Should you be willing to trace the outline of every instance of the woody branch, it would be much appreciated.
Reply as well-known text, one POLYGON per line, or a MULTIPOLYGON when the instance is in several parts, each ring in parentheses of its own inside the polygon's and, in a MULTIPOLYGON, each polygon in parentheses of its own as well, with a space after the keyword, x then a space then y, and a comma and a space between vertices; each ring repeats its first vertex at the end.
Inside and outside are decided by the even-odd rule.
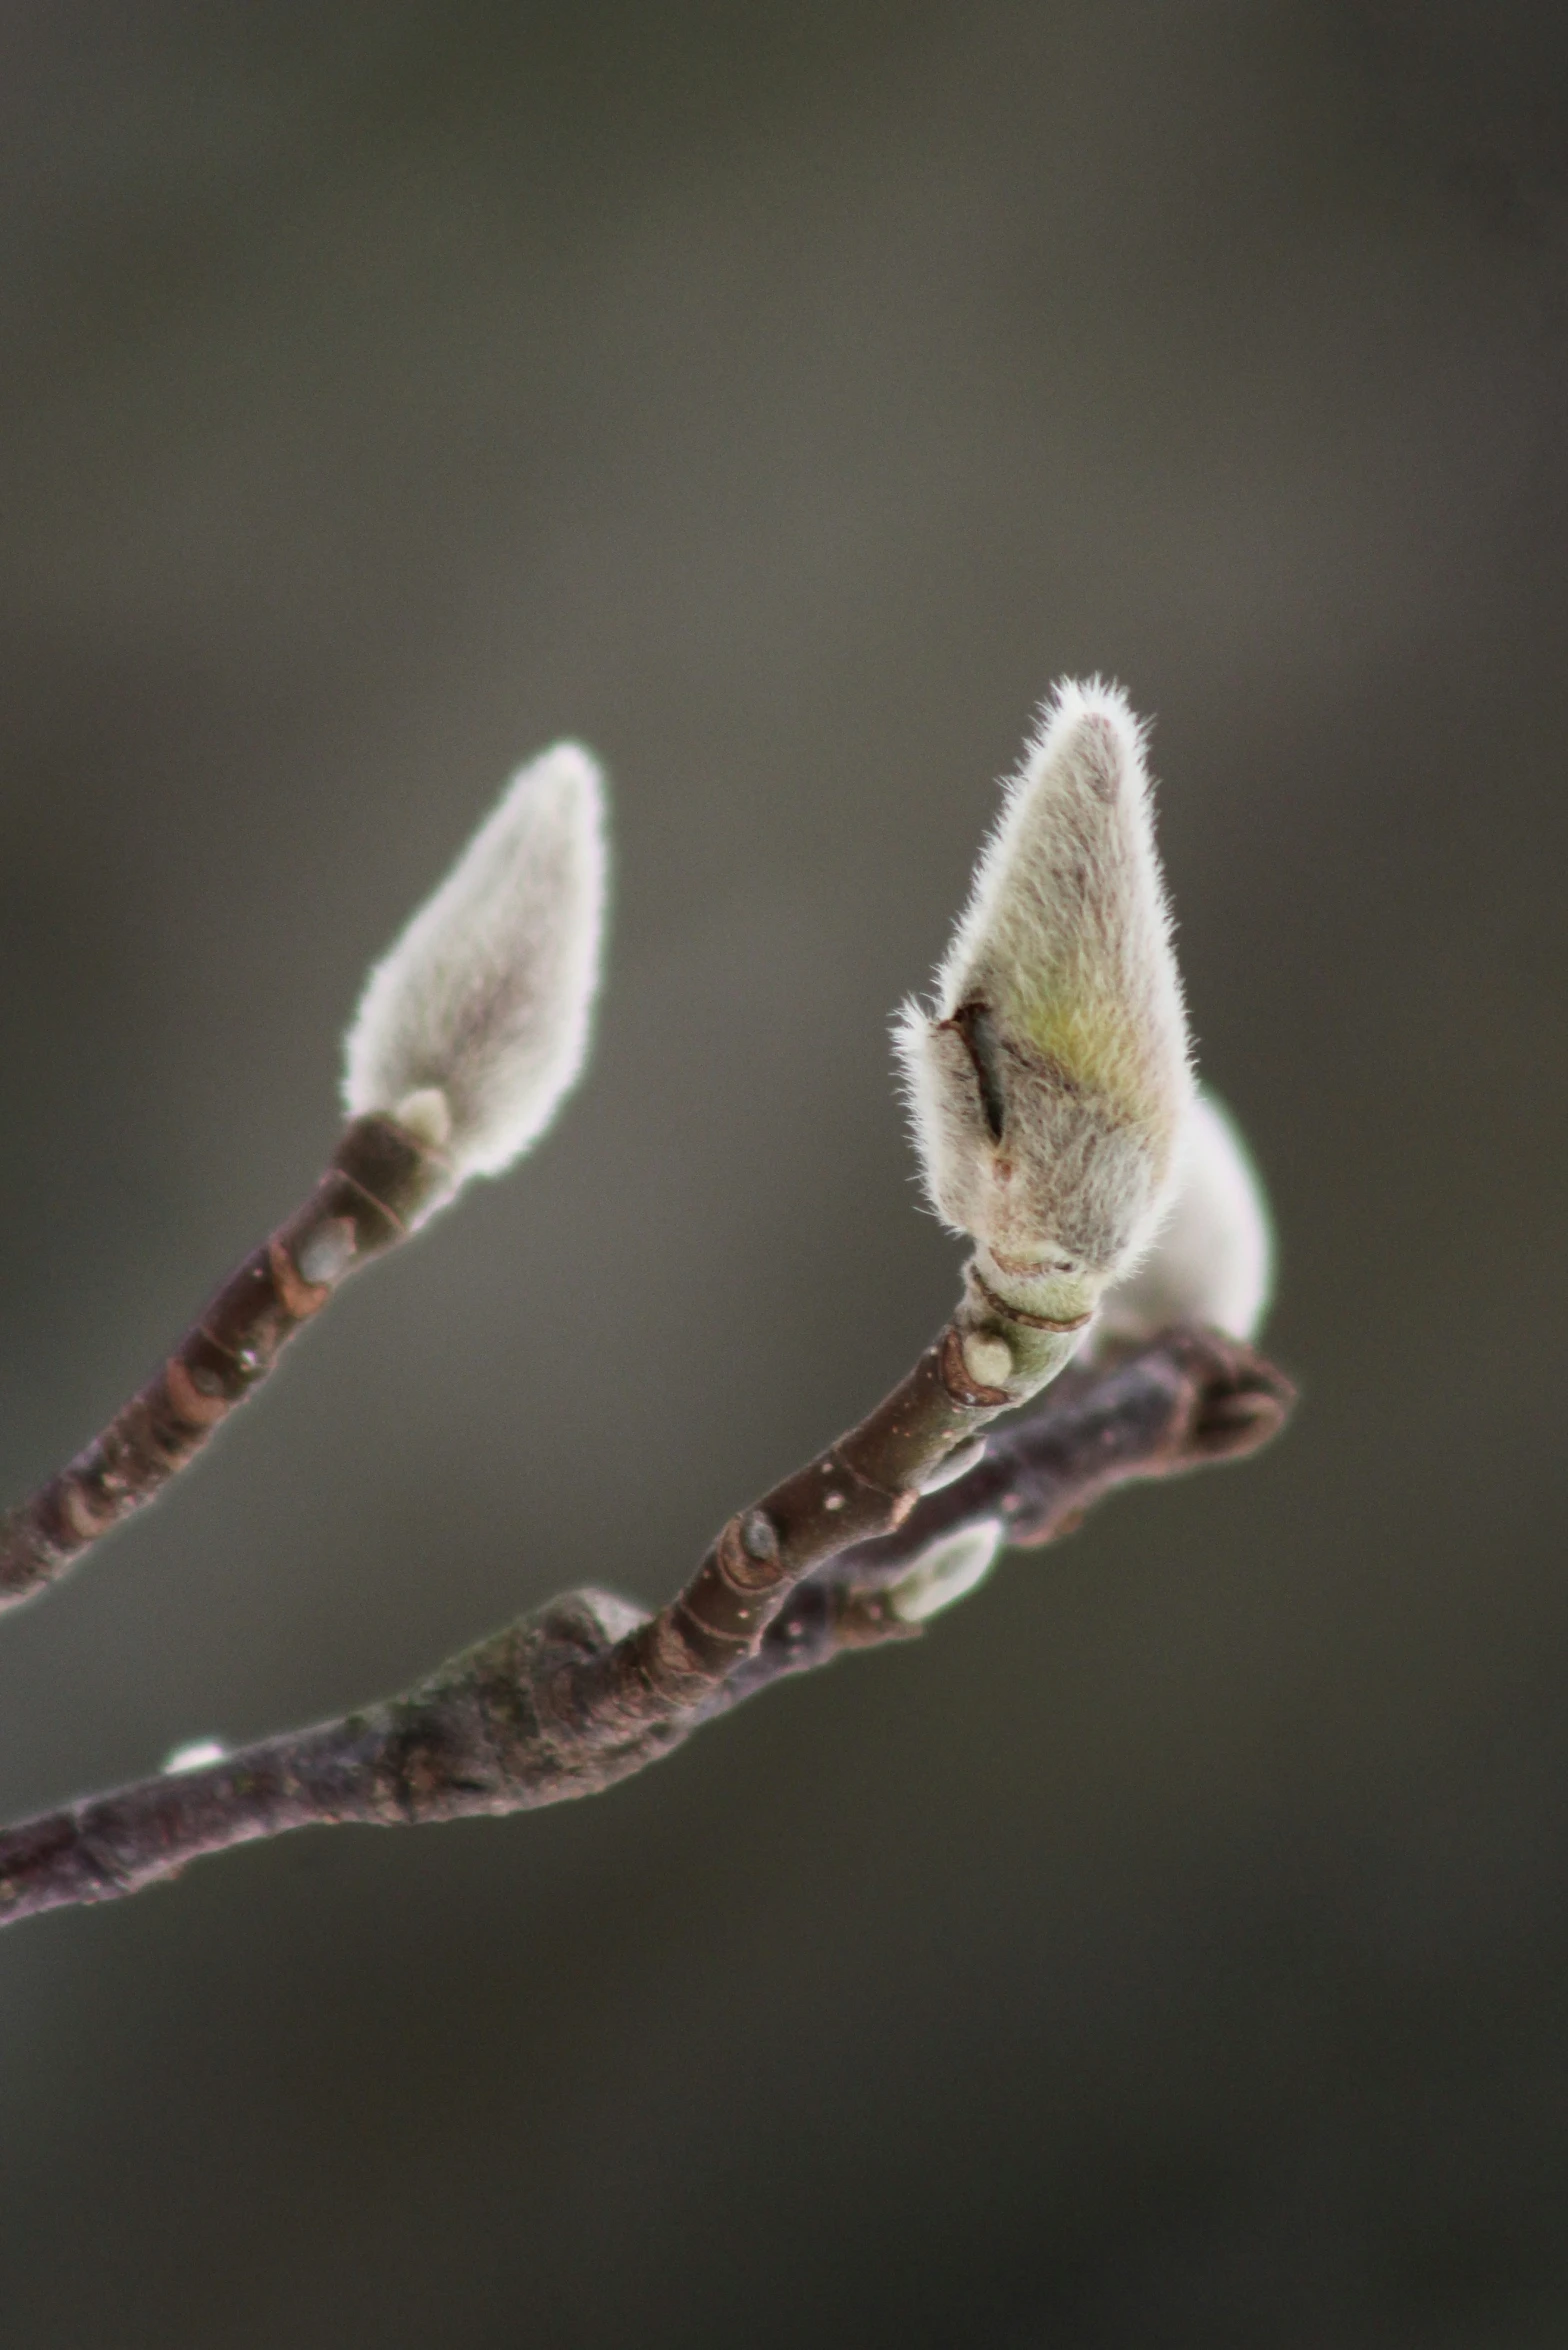
POLYGON ((994 1436, 975 1466, 935 1493, 895 1483, 923 1424, 935 1445, 947 1442, 956 1410, 969 1431, 985 1410, 949 1393, 940 1372, 950 1348, 940 1341, 878 1411, 806 1469, 730 1520, 681 1594, 651 1617, 601 1589, 572 1591, 448 1663, 412 1692, 334 1721, 261 1742, 192 1771, 171 1771, 0 1832, 0 1925, 65 1905, 116 1899, 174 1875, 195 1858, 309 1825, 410 1824, 526 1809, 603 1790, 668 1754, 700 1725, 785 1677, 821 1667, 840 1655, 918 1635, 921 1562, 967 1534, 1033 1548, 1056 1539, 1115 1486, 1241 1456, 1272 1436, 1290 1407, 1289 1383, 1252 1351, 1213 1332, 1179 1331, 1100 1369, 1069 1373, 1029 1416, 994 1436))
POLYGON ((400 1242, 430 1203, 448 1186, 443 1158, 388 1118, 366 1117, 350 1122, 331 1164, 300 1209, 244 1260, 154 1375, 88 1446, 0 1522, 0 1611, 43 1591, 95 1542, 152 1499, 205 1447, 225 1419, 268 1376, 289 1340, 320 1312, 346 1276, 400 1242))
MULTIPOLYGON (((115 1898, 230 1844, 317 1822, 423 1820, 520 1808, 597 1790, 646 1766, 718 1711, 844 1650, 906 1636, 981 1580, 1000 1544, 1049 1540, 1111 1486, 1252 1449, 1285 1415, 1288 1385, 1245 1345, 1266 1303, 1269 1245, 1261 1194, 1234 1129, 1193 1083, 1138 726, 1117 690, 1062 686, 1008 794, 928 1009, 906 1006, 898 1038, 928 1193, 940 1216, 974 1244, 953 1318, 884 1403, 816 1460, 729 1521, 682 1592, 652 1615, 600 1590, 580 1590, 482 1644, 404 1698, 50 1814, 0 1835, 0 1922, 72 1901, 115 1898), (1031 1404, 1082 1349, 1080 1364, 1031 1417, 986 1442, 999 1413, 1031 1404)), ((500 1173, 541 1133, 581 1067, 597 976, 604 887, 599 774, 584 752, 561 745, 519 776, 453 871, 372 974, 348 1041, 344 1140, 313 1197, 232 1278, 154 1378, 99 1439, 0 1527, 0 1604, 30 1595, 182 1467, 347 1274, 419 1226, 474 1176, 500 1173)))

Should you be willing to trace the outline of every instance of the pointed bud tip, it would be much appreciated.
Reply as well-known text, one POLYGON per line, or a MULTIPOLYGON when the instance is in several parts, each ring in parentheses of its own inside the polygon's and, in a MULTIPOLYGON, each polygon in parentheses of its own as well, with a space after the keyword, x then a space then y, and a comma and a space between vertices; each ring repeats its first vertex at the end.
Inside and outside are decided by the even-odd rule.
POLYGON ((409 1113, 409 1128, 445 1152, 458 1179, 501 1172, 542 1133, 583 1065, 598 978, 607 876, 602 778, 597 764, 581 745, 564 741, 521 769, 446 878, 371 973, 346 1044, 344 1099, 349 1115, 409 1113))

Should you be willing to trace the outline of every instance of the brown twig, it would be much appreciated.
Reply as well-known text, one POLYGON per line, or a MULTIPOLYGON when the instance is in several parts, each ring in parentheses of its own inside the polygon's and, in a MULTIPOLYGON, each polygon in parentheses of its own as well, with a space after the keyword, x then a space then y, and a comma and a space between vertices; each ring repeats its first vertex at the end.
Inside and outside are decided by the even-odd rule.
POLYGON ((352 1822, 386 1825, 511 1812, 601 1790, 666 1754, 702 1723, 783 1677, 910 1633, 890 1595, 900 1576, 938 1536, 996 1518, 1009 1542, 1027 1546, 1054 1540, 1112 1487, 1242 1455, 1272 1436, 1291 1408, 1290 1384, 1258 1355, 1213 1333, 1179 1329, 1108 1368, 1068 1371, 1031 1413, 990 1438, 983 1458, 939 1492, 919 1492, 933 1464, 1001 1408, 976 1399, 953 1327, 880 1408, 825 1455, 729 1522, 681 1594, 653 1617, 602 1590, 574 1591, 453 1660, 409 1694, 323 1725, 267 1740, 198 1769, 161 1775, 0 1832, 0 1923, 68 1904, 117 1898, 179 1871, 190 1859, 297 1827, 352 1822))
POLYGON ((303 1205, 239 1266, 156 1373, 98 1437, 25 1502, 0 1519, 0 1611, 44 1590, 95 1542, 150 1500, 202 1450, 224 1418, 264 1380, 290 1338, 320 1311, 346 1276, 405 1237, 413 1222, 451 1186, 441 1156, 386 1117, 368 1116, 351 1122, 329 1167, 303 1205))

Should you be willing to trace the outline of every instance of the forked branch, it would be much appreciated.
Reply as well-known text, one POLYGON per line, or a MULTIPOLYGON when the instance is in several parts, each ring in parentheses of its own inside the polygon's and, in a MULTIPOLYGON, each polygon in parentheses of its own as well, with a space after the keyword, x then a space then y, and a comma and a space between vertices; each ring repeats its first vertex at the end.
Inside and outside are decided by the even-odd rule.
POLYGON ((309 1825, 417 1823, 524 1809, 603 1790, 670 1752, 701 1724, 788 1675, 817 1668, 843 1653, 915 1635, 899 1596, 935 1544, 964 1530, 998 1523, 1006 1543, 1030 1548, 1055 1540, 1112 1488, 1250 1453, 1281 1427, 1293 1400, 1289 1382, 1253 1350, 1206 1330, 1176 1330, 1115 1364, 1065 1373, 1029 1414, 990 1436, 977 1462, 937 1491, 920 1492, 932 1458, 968 1442, 998 1408, 974 1402, 951 1328, 874 1414, 817 1460, 729 1521, 685 1588, 656 1615, 592 1587, 567 1594, 451 1661, 414 1691, 335 1721, 263 1741, 197 1769, 171 1772, 0 1831, 0 1924, 65 1905, 114 1899, 178 1873, 191 1859, 309 1825))
MULTIPOLYGON (((1141 728, 1116 690, 1062 686, 1012 785, 928 1010, 906 1005, 898 1038, 931 1203, 975 1244, 953 1320, 881 1405, 817 1459, 728 1522, 683 1590, 653 1615, 591 1587, 569 1594, 454 1660, 405 1697, 83 1802, 0 1833, 0 1924, 64 1904, 118 1898, 226 1846, 312 1824, 413 1822, 531 1807, 604 1788, 670 1751, 702 1723, 781 1677, 911 1633, 983 1576, 998 1545, 1048 1542, 1112 1487, 1250 1451, 1283 1422, 1290 1386, 1245 1345, 1267 1302, 1267 1213, 1238 1136, 1193 1087, 1189 1043, 1154 842, 1141 728), (1029 1416, 988 1437, 999 1414, 1032 1406, 1029 1416), (1081 1342, 1099 1354, 1069 1370, 1081 1342)), ((347 1042, 344 1140, 311 1200, 239 1269, 159 1372, 97 1441, 0 1525, 0 1608, 33 1594, 181 1469, 346 1275, 426 1220, 472 1177, 499 1173, 538 1137, 581 1067, 597 973, 605 885, 599 780, 587 754, 563 744, 526 769, 371 977, 347 1042)))

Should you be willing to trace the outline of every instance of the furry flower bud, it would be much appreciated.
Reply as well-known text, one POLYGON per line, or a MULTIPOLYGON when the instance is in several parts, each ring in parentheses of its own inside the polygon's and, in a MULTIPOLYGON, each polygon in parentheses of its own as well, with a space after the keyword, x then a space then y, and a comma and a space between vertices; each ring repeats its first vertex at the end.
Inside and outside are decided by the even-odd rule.
POLYGON ((520 771, 447 877, 371 974, 346 1042, 345 1105, 351 1117, 383 1112, 444 1153, 456 1179, 501 1173, 543 1133, 584 1064, 598 976, 607 882, 600 769, 584 749, 565 742, 520 771))
POLYGON ((893 1612, 903 1623, 921 1623, 968 1595, 986 1578, 1002 1545, 1002 1527, 999 1520, 989 1519, 939 1538, 919 1558, 888 1594, 893 1612))
POLYGON ((1206 1323, 1242 1340, 1254 1336, 1269 1303, 1272 1274, 1272 1233, 1263 1184, 1233 1122, 1211 1095, 1197 1094, 1178 1142, 1173 1191, 1168 1213, 1147 1256, 1108 1290, 1094 1328, 1095 1347, 1140 1342, 1180 1322, 1206 1323))
POLYGON ((977 867, 970 901, 937 976, 935 1010, 906 1005, 896 1033, 927 1189, 940 1216, 977 1242, 977 1272, 1001 1300, 1024 1313, 1070 1322, 1086 1316, 1106 1285, 1142 1246, 1163 1210, 1191 1091, 1186 1026, 1152 824, 1141 728, 1119 689, 1097 682, 1058 686, 977 867))

